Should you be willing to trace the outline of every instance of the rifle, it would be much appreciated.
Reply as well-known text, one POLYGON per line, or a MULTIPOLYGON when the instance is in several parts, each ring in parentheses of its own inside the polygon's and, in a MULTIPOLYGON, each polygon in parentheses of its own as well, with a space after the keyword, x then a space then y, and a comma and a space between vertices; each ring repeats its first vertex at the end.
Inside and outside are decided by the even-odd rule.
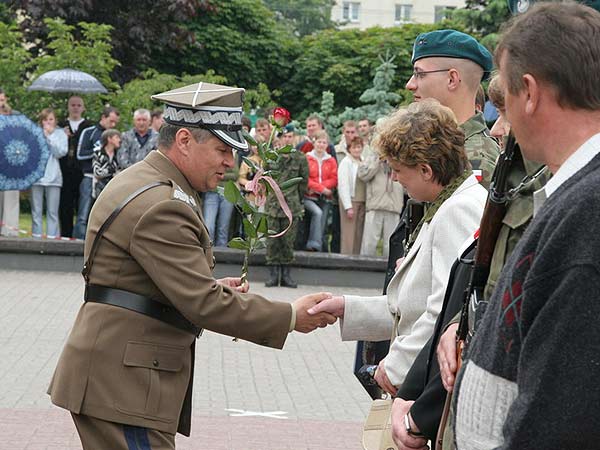
MULTIPOLYGON (((483 294, 490 270, 491 261, 493 256, 494 250, 510 198, 508 184, 508 178, 513 162, 514 156, 518 146, 514 137, 511 132, 506 142, 505 149, 500 155, 493 175, 489 193, 480 224, 477 246, 469 284, 466 290, 456 338, 457 364, 457 374, 462 362, 463 353, 469 336, 469 329, 474 330, 475 311, 483 302, 483 294)), ((436 441, 436 450, 442 450, 443 434, 446 427, 452 401, 452 392, 448 392, 438 430, 436 441)))

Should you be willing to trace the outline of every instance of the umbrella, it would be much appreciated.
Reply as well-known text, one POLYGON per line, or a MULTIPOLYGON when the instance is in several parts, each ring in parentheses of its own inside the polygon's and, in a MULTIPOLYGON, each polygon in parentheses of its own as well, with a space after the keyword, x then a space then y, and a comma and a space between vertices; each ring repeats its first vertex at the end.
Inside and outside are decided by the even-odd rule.
POLYGON ((24 190, 28 188, 43 176, 50 153, 45 137, 41 128, 22 114, 15 115, 0 115, 0 190, 24 190))
POLYGON ((38 77, 27 89, 33 91, 62 92, 88 94, 95 93, 108 93, 107 89, 94 77, 84 72, 71 69, 61 69, 47 72, 38 77))

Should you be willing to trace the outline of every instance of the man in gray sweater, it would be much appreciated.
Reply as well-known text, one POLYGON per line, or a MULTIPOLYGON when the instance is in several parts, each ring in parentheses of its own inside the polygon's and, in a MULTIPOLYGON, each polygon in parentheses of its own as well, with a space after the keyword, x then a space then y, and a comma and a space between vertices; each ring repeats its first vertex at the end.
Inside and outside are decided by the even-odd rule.
MULTIPOLYGON (((507 118, 526 158, 547 165, 554 176, 534 197, 534 219, 505 265, 457 379, 455 402, 455 439, 458 450, 513 449, 595 449, 600 441, 600 334, 597 321, 600 314, 600 266, 598 255, 600 244, 600 198, 596 192, 600 182, 600 49, 600 13, 588 7, 573 3, 549 3, 537 5, 513 22, 501 39, 495 54, 505 95, 507 118)), ((445 362, 440 358, 443 375, 445 362)))

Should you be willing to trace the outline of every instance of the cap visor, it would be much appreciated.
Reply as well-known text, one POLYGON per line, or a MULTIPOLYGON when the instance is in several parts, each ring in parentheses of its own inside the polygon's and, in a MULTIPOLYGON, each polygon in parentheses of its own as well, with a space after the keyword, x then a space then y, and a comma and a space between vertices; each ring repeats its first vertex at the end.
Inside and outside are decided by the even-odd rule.
POLYGON ((248 149, 248 144, 243 136, 242 131, 235 131, 213 130, 209 130, 218 138, 225 143, 229 145, 238 150, 244 150, 248 149))

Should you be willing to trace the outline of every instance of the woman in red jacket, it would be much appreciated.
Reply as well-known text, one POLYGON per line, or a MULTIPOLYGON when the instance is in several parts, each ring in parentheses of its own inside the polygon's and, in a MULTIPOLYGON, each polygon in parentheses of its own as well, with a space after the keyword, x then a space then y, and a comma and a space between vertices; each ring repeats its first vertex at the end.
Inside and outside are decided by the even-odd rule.
POLYGON ((307 242, 306 249, 312 251, 321 251, 323 242, 323 237, 328 214, 333 196, 333 191, 337 185, 337 160, 327 153, 329 142, 327 132, 321 131, 315 135, 314 149, 307 154, 307 158, 309 169, 309 175, 308 188, 304 200, 305 209, 311 213, 311 219, 309 237, 307 242))

